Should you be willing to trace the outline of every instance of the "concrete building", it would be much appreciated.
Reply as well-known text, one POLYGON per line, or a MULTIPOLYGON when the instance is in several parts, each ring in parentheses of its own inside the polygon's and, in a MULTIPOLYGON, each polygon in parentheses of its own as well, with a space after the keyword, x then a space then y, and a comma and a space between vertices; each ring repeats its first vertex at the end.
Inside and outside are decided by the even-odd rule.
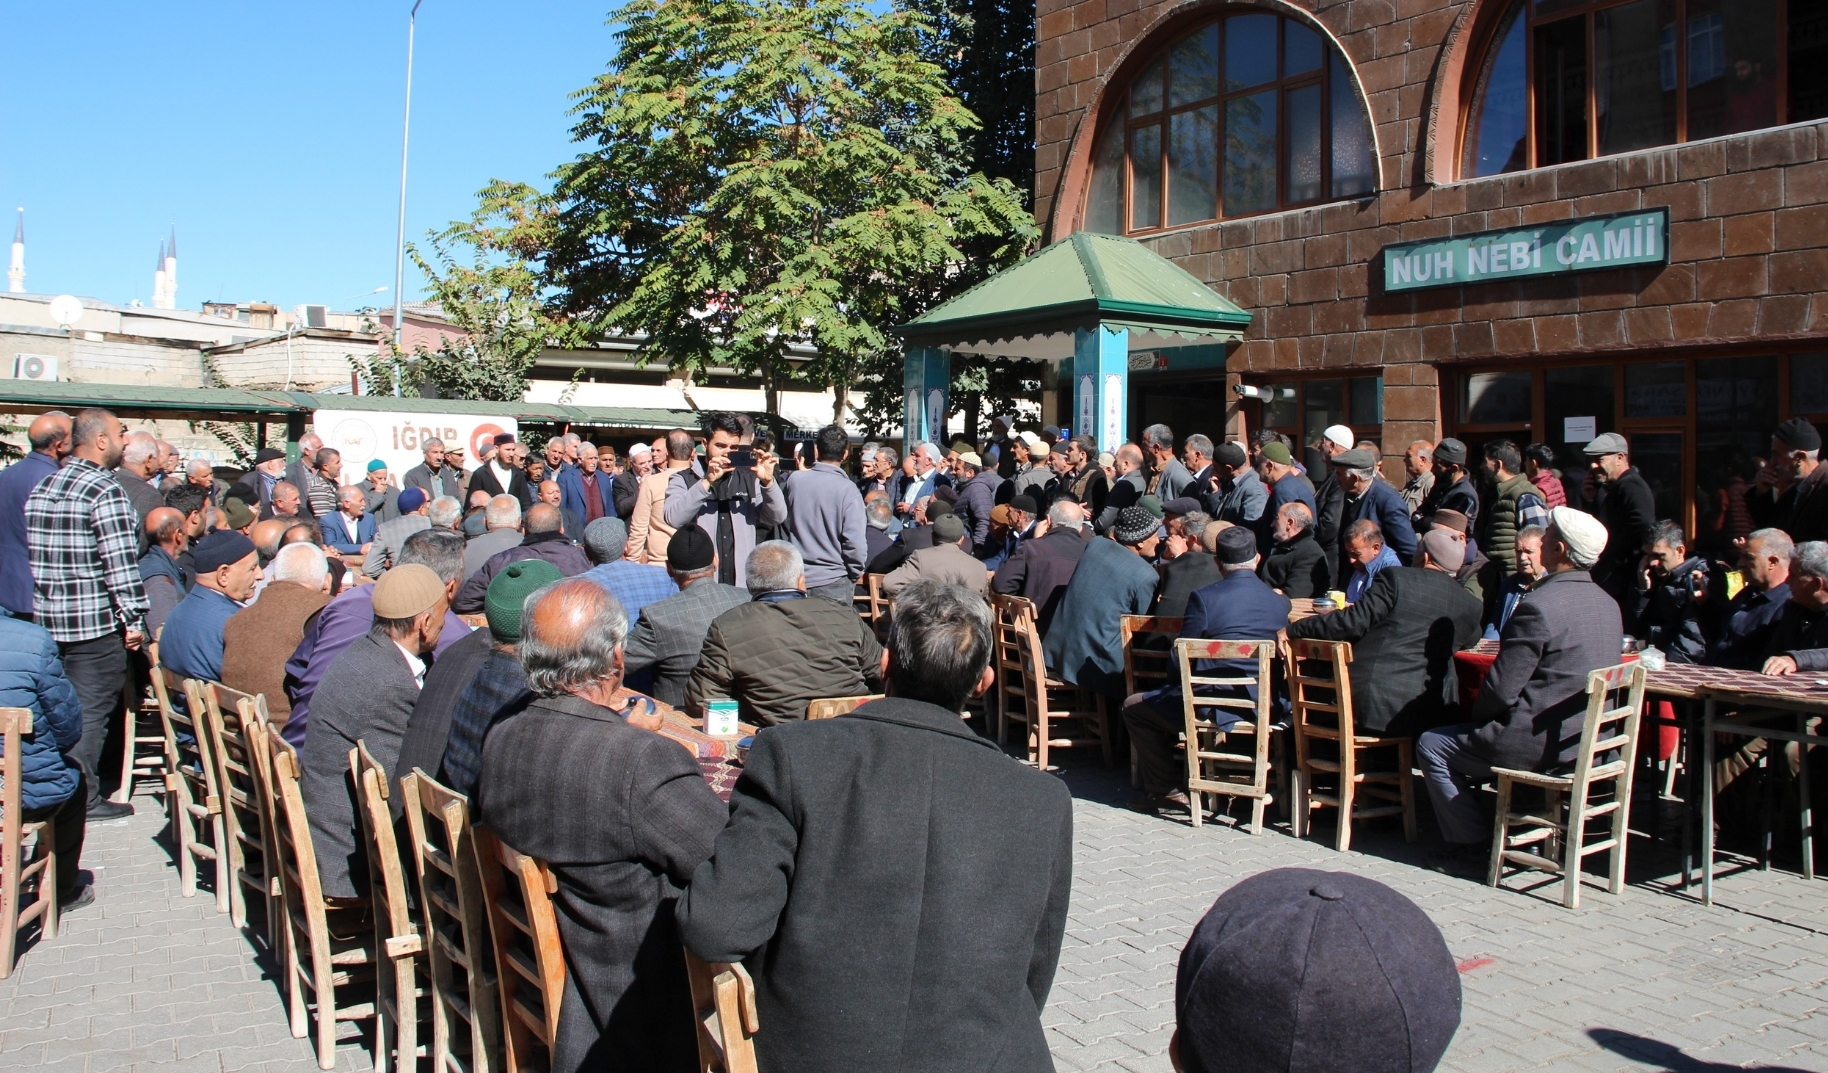
POLYGON ((1166 419, 1181 433, 1274 427, 1306 442, 1337 421, 1381 442, 1390 469, 1410 441, 1455 434, 1475 445, 1496 437, 1549 444, 1573 468, 1585 439, 1606 430, 1625 433, 1663 513, 1716 546, 1745 528, 1733 497, 1764 460, 1771 427, 1791 415, 1828 419, 1828 123, 1828 6, 1764 0, 1318 0, 1227 3, 1167 0, 1039 0, 1037 32, 1037 213, 1053 240, 1082 229, 1133 236, 1254 315, 1248 333, 1220 362, 1171 350, 1131 358, 1130 429, 1166 419), (1239 383, 1265 388, 1266 400, 1236 398, 1239 383))

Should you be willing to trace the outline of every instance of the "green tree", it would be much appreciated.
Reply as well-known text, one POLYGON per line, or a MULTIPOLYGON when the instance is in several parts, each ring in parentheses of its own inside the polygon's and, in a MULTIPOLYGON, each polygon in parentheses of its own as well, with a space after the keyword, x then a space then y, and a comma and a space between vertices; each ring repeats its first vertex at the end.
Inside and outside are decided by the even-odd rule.
POLYGON ((436 349, 418 343, 410 355, 389 342, 388 353, 369 359, 351 359, 376 392, 391 391, 397 381, 403 396, 490 401, 521 401, 527 388, 527 374, 544 348, 578 340, 577 328, 555 310, 555 293, 544 279, 544 258, 557 221, 552 201, 527 184, 495 181, 478 193, 479 205, 469 221, 456 221, 440 233, 428 233, 429 259, 410 243, 407 252, 427 280, 427 298, 438 305, 455 333, 441 336, 436 349))
POLYGON ((967 244, 994 267, 1017 259, 1037 232, 1019 188, 968 170, 968 138, 979 125, 920 47, 927 19, 907 10, 879 11, 857 0, 636 0, 611 15, 622 28, 610 67, 580 96, 575 138, 593 147, 557 172, 558 221, 545 261, 546 281, 564 292, 563 310, 596 332, 646 333, 644 356, 686 374, 725 363, 763 377, 773 409, 776 390, 795 381, 846 392, 866 371, 899 353, 884 328, 914 316, 948 293, 968 263, 967 244), (819 356, 796 367, 788 348, 810 342, 819 356))

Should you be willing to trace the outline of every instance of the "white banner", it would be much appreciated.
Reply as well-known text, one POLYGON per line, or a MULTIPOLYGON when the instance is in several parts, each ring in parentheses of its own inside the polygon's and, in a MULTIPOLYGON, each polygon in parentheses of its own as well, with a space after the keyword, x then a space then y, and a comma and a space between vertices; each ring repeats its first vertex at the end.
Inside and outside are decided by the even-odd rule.
POLYGON ((405 472, 423 463, 422 442, 436 437, 449 446, 462 446, 466 449, 465 468, 472 471, 478 464, 479 447, 500 433, 517 433, 517 420, 507 417, 391 412, 319 410, 314 412, 314 430, 328 446, 340 452, 343 461, 342 482, 347 484, 365 481, 368 462, 378 457, 387 464, 392 483, 398 488, 405 472))

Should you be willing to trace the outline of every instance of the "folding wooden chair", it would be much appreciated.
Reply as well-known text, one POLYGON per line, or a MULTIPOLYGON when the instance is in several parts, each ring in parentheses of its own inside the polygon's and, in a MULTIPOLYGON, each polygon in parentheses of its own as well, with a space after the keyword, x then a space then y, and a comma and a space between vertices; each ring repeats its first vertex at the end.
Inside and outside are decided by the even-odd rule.
POLYGON ((1360 737, 1355 733, 1350 686, 1351 644, 1344 642, 1292 638, 1289 643, 1287 668, 1297 760, 1293 798, 1293 826, 1297 837, 1306 837, 1314 809, 1325 806, 1339 809, 1336 849, 1349 850, 1352 824, 1358 820, 1401 814, 1407 841, 1417 841, 1414 793, 1412 783, 1413 741, 1406 737, 1360 737), (1365 760, 1387 750, 1395 753, 1395 770, 1365 768, 1365 760), (1316 756, 1315 742, 1331 742, 1337 749, 1337 756, 1316 756), (1337 783, 1332 793, 1316 786, 1318 775, 1337 783), (1324 665, 1324 672, 1313 672, 1315 665, 1324 665), (1367 805, 1365 801, 1387 802, 1367 805))
MULTIPOLYGON (((374 948, 386 963, 378 964, 375 1051, 375 1073, 387 1073, 391 1055, 396 1073, 415 1073, 416 1059, 427 1051, 418 1038, 420 997, 430 994, 418 984, 425 944, 414 923, 408 901, 404 871, 388 802, 390 794, 386 770, 367 750, 363 741, 349 753, 351 772, 357 787, 364 848, 369 862, 370 890, 375 933, 374 948)), ((409 795, 413 792, 413 775, 402 780, 402 790, 409 795)))
POLYGON ((484 826, 473 827, 489 918, 502 1008, 506 1073, 528 1073, 550 1069, 567 972, 551 896, 557 892, 556 880, 547 864, 510 847, 484 826))
POLYGON ((26 822, 22 821, 22 740, 33 731, 33 714, 28 708, 0 708, 0 742, 5 752, 0 758, 0 980, 12 975, 19 931, 34 920, 38 921, 42 940, 57 937, 58 917, 54 822, 50 821, 26 822), (29 908, 21 909, 21 901, 27 894, 35 897, 29 908), (28 839, 32 842, 29 856, 22 847, 28 839))
POLYGON ((688 950, 684 951, 696 1019, 700 1073, 757 1073, 753 1039, 760 1028, 752 980, 741 963, 706 963, 688 950))
POLYGON ((1047 671, 1033 603, 1023 598, 1000 595, 993 601, 995 642, 1001 711, 997 732, 998 745, 1002 744, 1009 722, 1019 723, 1027 729, 1027 758, 1045 771, 1050 767, 1050 750, 1098 746, 1107 767, 1113 762, 1113 748, 1105 699, 1053 678, 1047 671), (1020 698, 1022 709, 1019 713, 1010 710, 1010 697, 1020 698))
POLYGON ((315 1016, 318 1067, 332 1070, 336 1063, 336 1024, 376 1017, 376 1003, 347 1001, 337 993, 373 983, 377 961, 368 903, 330 902, 322 893, 318 864, 299 783, 300 771, 297 753, 275 728, 267 729, 273 784, 283 809, 275 825, 276 850, 289 926, 285 965, 291 1032, 298 1039, 308 1035, 308 1012, 315 1016))
POLYGON ((1261 836, 1265 807, 1275 799, 1269 788, 1271 729, 1271 657, 1279 644, 1274 640, 1218 640, 1180 639, 1175 642, 1174 653, 1183 698, 1189 802, 1193 826, 1201 826, 1205 794, 1250 798, 1252 805, 1251 832, 1261 836), (1197 660, 1253 660, 1258 664, 1255 675, 1195 675, 1192 667, 1197 660), (1201 687, 1250 687, 1256 689, 1256 699, 1196 695, 1201 687), (1224 711, 1242 711, 1250 714, 1221 733, 1217 728, 1217 715, 1224 711), (1252 741, 1249 752, 1226 748, 1234 737, 1247 737, 1252 741), (1201 709, 1210 710, 1203 719, 1201 709))
POLYGON ((1587 683, 1588 702, 1573 772, 1565 777, 1509 768, 1493 768, 1499 784, 1489 885, 1499 886, 1505 862, 1562 876, 1562 904, 1569 909, 1578 908, 1583 858, 1610 850, 1609 893, 1620 894, 1624 884, 1628 838, 1627 827, 1645 681, 1643 664, 1634 662, 1591 671, 1587 683), (1546 795, 1545 807, 1538 813, 1511 811, 1514 784, 1536 787, 1546 795), (1611 822, 1597 840, 1590 840, 1587 822, 1610 816, 1611 822), (1561 861, 1522 848, 1544 842, 1547 851, 1558 839, 1561 861), (1608 707, 1610 697, 1623 693, 1620 706, 1608 707), (1595 802, 1595 790, 1608 782, 1600 802, 1595 802), (1513 836, 1512 827, 1524 828, 1513 836))
POLYGON ((256 733, 264 731, 264 697, 238 692, 213 681, 202 684, 208 722, 225 838, 231 920, 238 928, 247 926, 247 893, 252 890, 267 910, 267 935, 270 946, 277 941, 277 917, 275 900, 280 897, 273 870, 269 867, 271 836, 258 774, 248 737, 249 722, 243 715, 244 708, 255 713, 252 728, 256 733))
POLYGON ((161 713, 155 696, 149 709, 147 693, 135 689, 137 675, 130 670, 127 684, 123 687, 122 760, 119 786, 109 800, 116 802, 130 802, 137 780, 157 780, 162 788, 164 775, 167 771, 163 747, 164 740, 159 724, 161 713))
POLYGON ((815 699, 809 703, 806 719, 810 721, 828 719, 848 714, 864 704, 882 698, 881 694, 848 697, 815 699))
POLYGON ((226 824, 223 817, 203 682, 185 678, 180 686, 186 703, 182 711, 174 704, 165 711, 167 750, 176 760, 166 778, 167 789, 174 794, 173 827, 178 841, 181 894, 187 898, 195 895, 198 859, 214 863, 217 911, 228 913, 230 906, 226 824), (207 829, 208 839, 200 837, 207 829))
POLYGON ((421 769, 414 769, 412 793, 405 801, 429 956, 432 997, 432 1063, 435 1073, 496 1073, 501 1067, 502 1033, 498 987, 477 850, 469 818, 467 798, 438 783, 421 769))

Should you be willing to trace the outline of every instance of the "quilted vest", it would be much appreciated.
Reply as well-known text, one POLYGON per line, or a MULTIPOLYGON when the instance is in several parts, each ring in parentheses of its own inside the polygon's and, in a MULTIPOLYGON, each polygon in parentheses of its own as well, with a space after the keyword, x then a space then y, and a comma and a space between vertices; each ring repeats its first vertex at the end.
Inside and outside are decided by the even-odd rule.
POLYGON ((1515 549, 1516 539, 1519 528, 1519 500, 1523 494, 1542 494, 1524 475, 1517 475, 1498 485, 1495 498, 1488 511, 1485 539, 1481 543, 1481 550, 1502 565, 1505 578, 1517 572, 1518 567, 1515 549))

